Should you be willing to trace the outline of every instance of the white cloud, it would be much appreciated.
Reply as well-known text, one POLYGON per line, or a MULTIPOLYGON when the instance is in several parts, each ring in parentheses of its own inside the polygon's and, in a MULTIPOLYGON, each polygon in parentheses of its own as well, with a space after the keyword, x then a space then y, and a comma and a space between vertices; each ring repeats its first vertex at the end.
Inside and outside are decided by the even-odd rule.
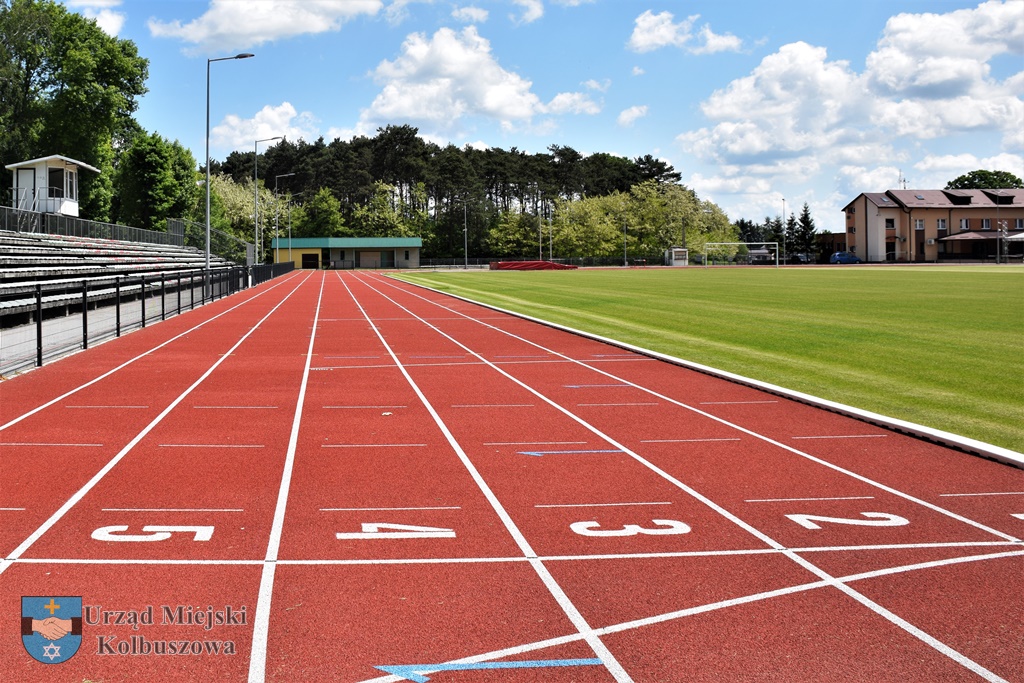
POLYGON ((640 76, 645 74, 645 70, 642 68, 638 66, 634 66, 631 72, 633 76, 640 76))
POLYGON ((222 122, 211 129, 211 143, 217 146, 228 146, 240 150, 252 149, 256 140, 282 136, 294 141, 300 139, 314 139, 319 136, 315 117, 309 112, 298 113, 291 103, 284 102, 276 107, 267 105, 250 119, 243 119, 236 115, 227 115, 222 122))
POLYGON ((542 108, 542 112, 553 114, 562 114, 566 113, 581 114, 599 114, 602 108, 587 95, 583 93, 558 93, 547 105, 542 108))
POLYGON ((611 79, 605 79, 602 81, 598 81, 594 79, 589 80, 584 82, 583 84, 586 88, 604 93, 611 87, 611 79))
POLYGON ((70 9, 80 9, 84 17, 95 20, 100 29, 104 31, 107 35, 116 37, 125 23, 126 17, 124 13, 113 11, 122 4, 122 0, 68 0, 66 4, 70 9))
POLYGON ((333 0, 261 0, 257 2, 237 2, 233 0, 211 0, 210 8, 199 18, 184 24, 180 21, 162 22, 152 18, 147 24, 154 37, 176 38, 195 47, 199 51, 229 52, 295 36, 336 31, 347 21, 361 15, 376 15, 383 6, 382 0, 347 0, 340 2, 333 0))
POLYGON ((459 7, 452 11, 452 17, 458 21, 465 23, 476 24, 485 23, 489 16, 488 11, 474 6, 459 7))
POLYGON ((520 16, 510 15, 510 19, 516 23, 523 24, 531 23, 541 18, 544 13, 544 8, 542 0, 512 0, 512 2, 522 8, 522 12, 520 16))
POLYGON ((700 15, 692 15, 677 23, 674 22, 674 15, 667 11, 656 14, 648 10, 636 18, 633 32, 627 46, 634 51, 642 53, 666 47, 674 47, 686 49, 692 54, 708 54, 725 51, 739 51, 742 47, 742 40, 730 34, 715 34, 707 23, 699 31, 694 42, 693 27, 700 15))
POLYGON ((464 117, 476 115, 496 120, 506 127, 528 124, 532 117, 543 112, 545 108, 532 89, 532 82, 502 68, 491 53, 490 43, 479 35, 475 27, 469 26, 458 32, 448 28, 439 29, 431 38, 419 33, 410 34, 403 44, 401 54, 394 60, 381 62, 372 75, 383 84, 381 91, 362 115, 363 124, 372 127, 376 123, 400 120, 424 123, 435 129, 453 129, 464 117))
POLYGON ((637 120, 647 115, 648 111, 647 105, 637 105, 628 108, 620 113, 617 119, 618 126, 627 127, 631 127, 635 122, 637 120))

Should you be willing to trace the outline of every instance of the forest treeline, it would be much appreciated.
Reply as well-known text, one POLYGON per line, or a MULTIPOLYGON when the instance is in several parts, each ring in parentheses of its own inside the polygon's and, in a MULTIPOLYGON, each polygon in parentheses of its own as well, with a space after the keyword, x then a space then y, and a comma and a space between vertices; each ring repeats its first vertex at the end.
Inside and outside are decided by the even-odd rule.
MULTIPOLYGON (((374 137, 359 136, 347 141, 281 141, 261 153, 255 163, 259 176, 261 213, 272 221, 270 229, 261 219, 266 236, 290 222, 293 236, 422 237, 427 258, 452 258, 466 255, 504 257, 611 257, 626 252, 636 256, 659 253, 669 246, 700 245, 709 235, 718 240, 735 236, 735 230, 718 206, 700 200, 694 192, 679 184, 680 176, 667 162, 647 156, 631 159, 603 153, 584 155, 570 147, 553 145, 544 153, 529 154, 517 149, 440 146, 424 140, 413 126, 401 125, 380 128, 374 137)), ((218 198, 210 221, 235 232, 252 231, 254 152, 233 152, 222 163, 211 162, 212 186, 218 198)))

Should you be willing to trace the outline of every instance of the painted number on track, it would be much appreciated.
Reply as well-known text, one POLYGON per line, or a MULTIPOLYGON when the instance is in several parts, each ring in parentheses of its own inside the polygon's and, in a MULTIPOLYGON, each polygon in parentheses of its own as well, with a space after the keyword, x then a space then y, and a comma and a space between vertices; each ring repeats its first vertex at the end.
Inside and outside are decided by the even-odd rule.
POLYGON ((456 533, 453 529, 422 526, 382 523, 362 523, 360 532, 336 533, 336 539, 341 540, 368 539, 416 539, 439 538, 456 538, 456 533))
POLYGON ((129 530, 129 525, 116 525, 99 528, 92 532, 91 537, 97 541, 118 542, 154 542, 168 540, 176 533, 188 533, 193 534, 193 541, 209 541, 212 537, 214 526, 170 526, 148 525, 143 527, 142 531, 147 533, 136 535, 119 533, 129 530))
POLYGON ((657 528, 648 528, 632 524, 628 524, 619 529, 601 529, 599 523, 595 521, 587 521, 575 522, 569 526, 572 531, 582 536, 599 537, 617 537, 639 535, 672 535, 689 533, 691 529, 689 525, 677 520, 650 520, 657 528))
POLYGON ((893 514, 874 512, 861 512, 861 516, 869 519, 857 519, 799 514, 785 515, 789 519, 806 528, 814 530, 823 528, 817 523, 835 524, 859 526, 875 526, 880 527, 909 525, 910 521, 904 518, 893 514))

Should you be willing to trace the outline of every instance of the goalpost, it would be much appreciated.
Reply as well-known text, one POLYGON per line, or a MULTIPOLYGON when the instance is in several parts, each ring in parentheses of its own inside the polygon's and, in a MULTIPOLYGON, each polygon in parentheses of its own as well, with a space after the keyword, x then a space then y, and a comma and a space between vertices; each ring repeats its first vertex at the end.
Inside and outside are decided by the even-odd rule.
POLYGON ((716 258, 714 252, 718 252, 726 263, 735 263, 740 247, 747 247, 746 260, 747 264, 758 263, 774 263, 775 268, 780 267, 778 258, 779 252, 779 242, 717 242, 715 243, 705 243, 703 251, 703 264, 705 268, 709 266, 709 248, 718 248, 713 250, 712 258, 716 258))

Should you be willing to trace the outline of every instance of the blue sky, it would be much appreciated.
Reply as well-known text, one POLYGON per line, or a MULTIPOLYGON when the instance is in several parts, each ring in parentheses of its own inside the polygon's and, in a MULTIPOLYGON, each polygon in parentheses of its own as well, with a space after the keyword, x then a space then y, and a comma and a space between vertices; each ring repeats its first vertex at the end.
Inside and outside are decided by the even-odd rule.
POLYGON ((67 7, 94 19, 107 33, 134 41, 150 63, 149 93, 142 98, 136 118, 145 129, 182 142, 200 160, 204 148, 206 60, 251 51, 255 58, 211 65, 211 157, 222 160, 231 150, 253 150, 254 140, 283 135, 293 140, 374 135, 378 126, 411 124, 433 142, 543 152, 552 144, 570 146, 585 154, 605 152, 631 157, 651 154, 672 164, 689 187, 721 206, 733 218, 760 219, 809 204, 819 229, 842 230, 842 207, 861 192, 898 188, 901 176, 914 189, 942 187, 949 179, 978 168, 1005 170, 1024 178, 1024 0, 965 2, 957 0, 722 0, 701 2, 658 0, 66 0, 67 7))

